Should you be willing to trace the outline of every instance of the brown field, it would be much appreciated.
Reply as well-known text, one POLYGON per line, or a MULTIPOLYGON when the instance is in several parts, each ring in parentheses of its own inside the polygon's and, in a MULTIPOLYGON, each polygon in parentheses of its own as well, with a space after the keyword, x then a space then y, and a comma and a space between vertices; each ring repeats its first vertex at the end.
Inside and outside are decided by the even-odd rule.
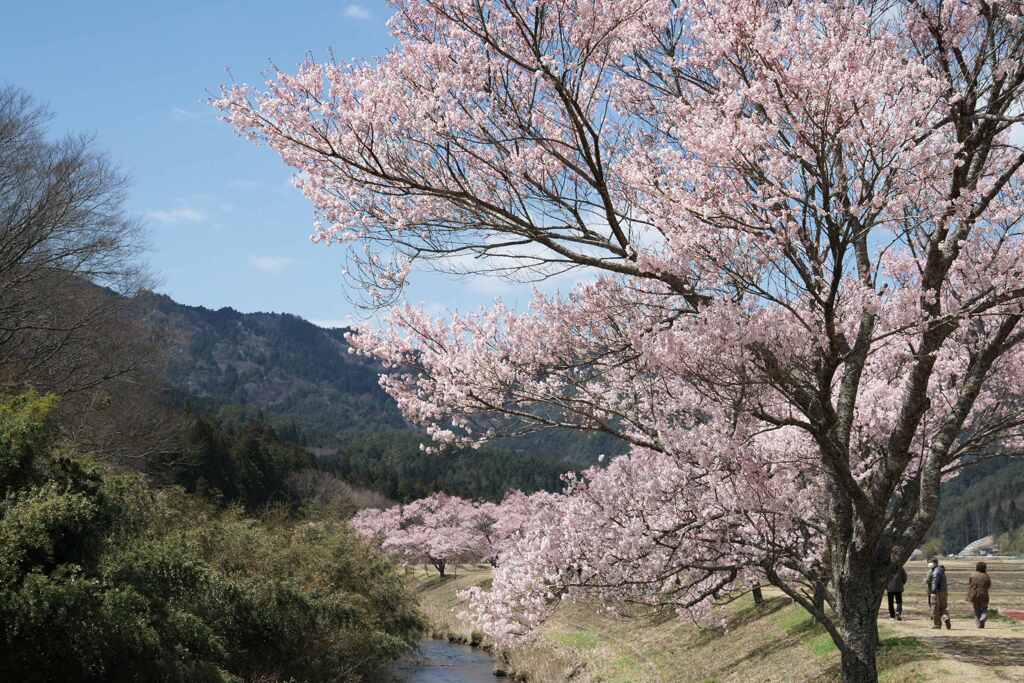
MULTIPOLYGON (((565 604, 541 631, 536 641, 503 654, 511 670, 530 676, 529 681, 596 683, 694 683, 834 681, 838 679, 838 653, 828 636, 804 612, 778 593, 766 590, 766 604, 756 609, 747 596, 722 609, 724 629, 700 629, 671 615, 655 615, 650 613, 614 614, 590 604, 565 604)), ((975 563, 957 560, 945 562, 950 580, 950 605, 954 630, 931 631, 923 580, 926 569, 924 561, 908 565, 909 583, 905 599, 905 622, 888 622, 883 611, 880 627, 882 646, 878 660, 882 680, 891 683, 935 681, 993 682, 998 681, 1024 681, 1024 625, 995 617, 984 631, 975 630, 969 604, 964 601, 967 579, 975 563)), ((417 570, 409 576, 417 584, 422 606, 437 635, 477 642, 481 639, 458 616, 457 592, 471 585, 486 585, 491 575, 488 567, 461 568, 457 577, 443 580, 417 570)), ((1024 561, 996 561, 989 563, 993 584, 993 608, 1024 607, 1024 561)))

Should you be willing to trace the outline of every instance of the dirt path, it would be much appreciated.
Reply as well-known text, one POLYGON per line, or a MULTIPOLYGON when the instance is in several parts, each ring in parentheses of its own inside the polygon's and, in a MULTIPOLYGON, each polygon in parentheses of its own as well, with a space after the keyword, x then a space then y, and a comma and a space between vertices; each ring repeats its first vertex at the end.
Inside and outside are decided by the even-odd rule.
POLYGON ((1024 681, 1024 627, 999 619, 989 621, 984 630, 976 628, 972 619, 954 610, 951 629, 932 630, 929 616, 922 610, 909 610, 904 621, 898 622, 883 620, 882 625, 883 638, 888 632, 898 636, 914 636, 941 657, 950 661, 950 666, 956 674, 957 680, 970 681, 1024 681))

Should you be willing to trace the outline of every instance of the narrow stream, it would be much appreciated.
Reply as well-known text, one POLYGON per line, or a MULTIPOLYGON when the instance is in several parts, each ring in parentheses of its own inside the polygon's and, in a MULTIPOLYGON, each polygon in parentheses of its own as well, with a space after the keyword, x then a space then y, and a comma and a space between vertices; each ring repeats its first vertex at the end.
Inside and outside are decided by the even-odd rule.
POLYGON ((480 650, 466 645, 454 644, 444 640, 427 639, 422 641, 418 652, 400 661, 393 667, 392 672, 398 682, 406 683, 488 683, 500 680, 492 674, 496 662, 491 656, 480 650))

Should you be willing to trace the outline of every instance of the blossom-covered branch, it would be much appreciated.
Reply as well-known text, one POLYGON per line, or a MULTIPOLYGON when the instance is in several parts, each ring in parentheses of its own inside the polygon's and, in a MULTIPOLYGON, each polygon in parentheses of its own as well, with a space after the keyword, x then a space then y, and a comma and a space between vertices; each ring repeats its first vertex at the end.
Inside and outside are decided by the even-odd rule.
MULTIPOLYGON (((981 456, 1018 447, 1022 422, 1024 256, 1021 135, 1024 86, 1024 8, 1019 0, 797 2, 698 0, 398 0, 392 25, 399 46, 374 64, 305 63, 295 75, 276 72, 263 92, 232 85, 215 102, 236 129, 278 150, 321 215, 317 239, 346 244, 373 302, 393 302, 420 265, 532 278, 575 267, 591 278, 567 296, 537 296, 526 313, 497 308, 440 322, 409 306, 394 310, 390 326, 353 337, 353 348, 378 357, 397 371, 381 380, 409 418, 423 425, 437 441, 479 443, 509 425, 566 426, 612 433, 635 447, 627 462, 650 462, 627 479, 595 475, 565 500, 565 534, 601 523, 603 547, 566 542, 586 565, 574 582, 542 560, 514 574, 499 563, 495 596, 519 583, 615 591, 624 598, 666 599, 669 575, 685 587, 667 601, 695 608, 722 580, 746 582, 751 572, 776 583, 823 621, 841 651, 845 680, 875 681, 876 613, 885 581, 921 541, 937 513, 940 480, 981 456), (610 491, 660 491, 637 509, 610 491), (695 549, 693 566, 664 561, 665 548, 695 549), (653 552, 598 555, 636 537, 653 552), (808 580, 826 593, 832 612, 804 596, 808 580), (646 526, 650 510, 672 509, 671 523, 646 526), (816 515, 786 515, 799 497, 816 515), (747 480, 766 496, 748 508, 747 480), (668 489, 649 472, 672 473, 668 489)), ((499 600, 510 623, 530 624, 534 603, 499 600)))

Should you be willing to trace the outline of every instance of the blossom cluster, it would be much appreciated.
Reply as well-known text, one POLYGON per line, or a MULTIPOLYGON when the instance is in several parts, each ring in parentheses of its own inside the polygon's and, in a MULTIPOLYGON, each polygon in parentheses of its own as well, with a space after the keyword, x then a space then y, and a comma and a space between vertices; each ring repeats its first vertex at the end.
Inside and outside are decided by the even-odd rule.
POLYGON ((592 468, 579 475, 567 475, 565 492, 508 498, 502 508, 518 507, 523 521, 499 542, 499 558, 490 588, 468 590, 466 617, 497 640, 510 643, 527 636, 565 600, 583 598, 609 605, 629 603, 674 609, 682 616, 705 622, 713 618, 712 604, 758 584, 772 583, 772 575, 792 579, 822 568, 820 481, 808 478, 804 467, 808 444, 796 430, 758 436, 743 444, 727 445, 730 437, 708 428, 695 429, 688 450, 671 456, 639 448, 612 461, 606 468, 592 468), (746 450, 739 467, 723 470, 714 464, 728 447, 746 450), (789 564, 794 557, 802 558, 803 566, 795 568, 789 564))
POLYGON ((454 564, 496 560, 498 543, 509 530, 509 522, 502 522, 501 506, 488 502, 476 502, 443 493, 436 493, 428 497, 383 509, 367 508, 357 513, 351 521, 351 526, 362 537, 405 564, 431 564, 444 576, 447 566, 454 564))

